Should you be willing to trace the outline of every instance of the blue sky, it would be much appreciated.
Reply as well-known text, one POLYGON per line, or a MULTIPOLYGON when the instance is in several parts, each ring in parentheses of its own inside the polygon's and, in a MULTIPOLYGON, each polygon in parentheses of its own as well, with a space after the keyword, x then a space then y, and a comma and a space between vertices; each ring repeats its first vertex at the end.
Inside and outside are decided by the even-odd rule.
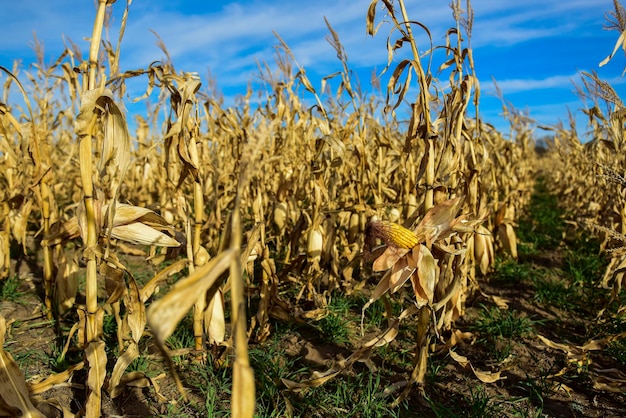
MULTIPOLYGON (((326 17, 339 36, 346 50, 351 68, 359 76, 363 89, 368 89, 372 70, 383 70, 387 57, 385 45, 390 26, 383 25, 374 39, 365 32, 365 16, 371 0, 325 0, 293 1, 259 0, 243 1, 135 0, 132 4, 121 52, 121 70, 144 68, 150 63, 163 57, 150 30, 155 30, 166 44, 177 69, 198 73, 205 81, 209 70, 227 101, 244 92, 249 82, 257 79, 259 62, 274 63, 275 31, 285 40, 318 89, 321 77, 342 69, 335 53, 327 41, 326 17)), ((606 12, 613 10, 612 0, 475 0, 472 4, 475 15, 472 43, 477 73, 482 87, 481 114, 485 120, 504 130, 507 125, 500 117, 501 107, 499 99, 495 98, 492 78, 496 79, 506 99, 543 125, 553 125, 560 120, 567 122, 567 108, 578 113, 579 129, 584 127, 584 118, 578 110, 583 105, 575 94, 574 82, 579 83, 579 72, 597 70, 601 78, 610 82, 622 98, 626 92, 625 80, 621 76, 626 60, 620 50, 609 64, 601 68, 597 65, 611 52, 619 33, 603 30, 606 12)), ((44 45, 46 62, 52 62, 63 50, 64 38, 70 38, 87 54, 95 10, 90 0, 18 1, 1 0, 4 17, 0 30, 0 64, 11 69, 13 60, 20 59, 25 70, 35 59, 31 48, 34 32, 44 45)), ((446 30, 454 24, 447 0, 406 0, 409 17, 427 25, 436 44, 443 44, 446 30)), ((115 43, 125 1, 119 0, 114 4, 110 41, 115 43)), ((425 51, 429 45, 420 37, 420 48, 425 51)), ((442 63, 440 55, 435 64, 442 63)))

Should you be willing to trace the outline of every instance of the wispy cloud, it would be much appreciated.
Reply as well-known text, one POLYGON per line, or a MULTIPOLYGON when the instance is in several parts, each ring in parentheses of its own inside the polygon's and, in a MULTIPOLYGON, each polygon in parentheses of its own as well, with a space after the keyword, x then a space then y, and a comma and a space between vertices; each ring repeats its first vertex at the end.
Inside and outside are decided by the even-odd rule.
MULTIPOLYGON (((570 75, 559 75, 542 78, 518 79, 495 80, 500 90, 509 94, 520 92, 533 91, 538 92, 538 90, 546 89, 563 88, 573 87, 573 83, 580 81, 580 73, 575 73, 570 75)), ((482 82, 485 93, 490 94, 495 94, 495 87, 493 81, 489 81, 487 82, 482 82)))

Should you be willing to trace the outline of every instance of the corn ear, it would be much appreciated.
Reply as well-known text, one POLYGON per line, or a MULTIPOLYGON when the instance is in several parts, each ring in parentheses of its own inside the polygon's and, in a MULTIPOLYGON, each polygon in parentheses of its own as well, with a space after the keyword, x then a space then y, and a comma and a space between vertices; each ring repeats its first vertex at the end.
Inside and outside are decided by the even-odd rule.
POLYGON ((395 223, 381 220, 376 220, 369 223, 372 231, 375 236, 382 239, 387 245, 399 248, 410 249, 416 246, 419 242, 418 237, 410 230, 402 226, 395 223))
POLYGON ((277 202, 274 207, 273 220, 275 224, 279 231, 283 231, 286 226, 287 217, 289 208, 285 202, 277 202))
POLYGON ((310 263, 317 263, 321 260, 321 256, 323 245, 323 236, 322 229, 320 225, 313 225, 309 230, 307 237, 307 258, 310 263))
POLYGON ((476 262, 478 265, 482 274, 486 275, 493 264, 495 258, 493 237, 490 231, 485 227, 480 225, 474 235, 474 254, 476 262))

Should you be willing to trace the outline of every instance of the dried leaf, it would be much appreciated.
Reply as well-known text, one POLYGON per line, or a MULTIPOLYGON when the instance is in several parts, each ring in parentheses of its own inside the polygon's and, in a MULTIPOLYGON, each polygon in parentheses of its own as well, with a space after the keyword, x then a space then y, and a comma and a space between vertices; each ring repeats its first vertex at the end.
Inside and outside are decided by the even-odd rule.
POLYGON ((467 357, 461 355, 452 350, 449 350, 449 353, 452 359, 462 366, 464 368, 466 368, 471 364, 467 357))
POLYGON ((132 362, 139 357, 138 345, 134 342, 132 342, 117 360, 115 364, 109 380, 108 388, 111 398, 115 398, 122 393, 123 385, 120 381, 125 371, 132 362))
POLYGON ((410 251, 409 249, 388 246, 385 250, 382 255, 375 260, 372 267, 373 271, 383 271, 393 267, 399 259, 400 259, 410 251))
POLYGON ((433 303, 434 293, 437 280, 437 268, 436 261, 431 253, 426 246, 421 244, 412 251, 414 252, 419 251, 417 274, 412 276, 412 283, 416 296, 418 296, 428 303, 433 303))
POLYGON ((111 237, 134 244, 141 245, 169 247, 178 247, 182 244, 175 239, 151 227, 139 222, 128 224, 114 227, 111 231, 111 237))
POLYGON ((418 237, 425 237, 427 243, 433 242, 439 238, 439 236, 448 232, 452 228, 454 219, 462 206, 465 196, 461 196, 445 201, 431 208, 417 226, 415 232, 418 237))
POLYGON ((111 198, 115 198, 116 192, 124 178, 130 164, 131 147, 130 138, 125 119, 120 109, 113 100, 113 93, 107 89, 102 94, 96 101, 97 106, 102 110, 104 133, 102 145, 102 150, 98 166, 98 170, 103 178, 108 181, 112 192, 111 198))
POLYGON ((407 258, 401 258, 392 266, 389 282, 389 287, 390 293, 394 293, 412 276, 416 269, 409 266, 407 258))
POLYGON ((135 280, 132 276, 128 276, 128 291, 125 303, 127 314, 126 319, 134 342, 138 343, 143 334, 147 322, 146 315, 145 306, 140 297, 140 292, 135 280))
POLYGON ((106 375, 106 363, 107 361, 105 349, 105 343, 102 341, 91 341, 85 350, 85 357, 88 364, 88 369, 87 384, 88 392, 86 405, 87 417, 91 416, 96 417, 100 416, 102 397, 101 391, 106 375))
POLYGON ((56 302, 59 315, 61 315, 68 310, 73 307, 78 290, 78 279, 80 274, 78 264, 73 260, 69 260, 67 259, 63 250, 59 248, 59 249, 56 253, 58 265, 58 269, 56 277, 56 302))
POLYGON ((168 266, 157 273, 149 282, 145 284, 140 293, 141 301, 145 303, 152 295, 159 284, 159 283, 176 274, 183 270, 187 265, 188 261, 184 259, 181 259, 168 266))
POLYGON ((148 310, 147 317, 150 326, 156 339, 163 345, 166 339, 171 335, 177 325, 191 308, 195 301, 195 297, 190 297, 190 295, 196 295, 205 294, 208 290, 228 268, 232 258, 237 256, 236 252, 230 249, 226 249, 208 262, 207 264, 198 268, 188 277, 177 282, 165 296, 151 304, 148 310))
POLYGON ((476 369, 472 366, 471 365, 472 370, 477 378, 483 382, 486 383, 493 383, 501 379, 501 375, 500 377, 501 371, 495 372, 481 371, 476 369))
POLYGON ((501 379, 501 371, 495 372, 481 371, 474 368, 470 361, 464 356, 460 355, 451 349, 449 351, 451 358, 464 368, 471 368, 475 376, 480 380, 485 383, 493 383, 501 379))
POLYGON ((600 62, 599 66, 601 67, 607 64, 613 57, 619 48, 622 47, 624 50, 626 47, 626 31, 623 31, 620 35, 614 46, 612 53, 603 60, 600 62))
POLYGON ((43 393, 53 388, 54 386, 68 381, 72 378, 74 371, 78 371, 84 369, 84 362, 81 362, 74 365, 69 366, 65 371, 52 375, 40 382, 36 383, 31 383, 29 387, 31 394, 35 395, 38 394, 43 393))
POLYGON ((36 418, 45 418, 43 414, 34 407, 30 400, 27 386, 25 381, 24 376, 10 354, 3 349, 6 330, 6 322, 4 317, 0 314, 0 400, 10 408, 21 411, 23 417, 36 418))

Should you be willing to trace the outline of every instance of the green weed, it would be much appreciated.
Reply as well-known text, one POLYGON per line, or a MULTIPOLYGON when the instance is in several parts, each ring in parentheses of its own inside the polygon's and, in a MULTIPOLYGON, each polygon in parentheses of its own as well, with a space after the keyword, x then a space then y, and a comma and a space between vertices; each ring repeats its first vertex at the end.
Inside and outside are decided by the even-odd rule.
POLYGON ((350 340, 351 331, 348 326, 350 322, 349 317, 350 308, 355 306, 355 302, 347 297, 340 295, 336 295, 331 300, 328 306, 329 314, 316 323, 324 338, 337 344, 347 344, 350 340))
POLYGON ((501 406, 492 399, 485 391, 484 387, 480 386, 476 386, 468 382, 468 395, 464 395, 461 401, 450 404, 447 402, 446 404, 429 398, 426 399, 432 412, 438 418, 494 418, 503 416, 503 412, 501 406))
POLYGON ((489 276, 491 282, 495 284, 503 284, 508 283, 515 284, 529 279, 537 273, 530 264, 521 263, 509 257, 503 258, 499 256, 496 260, 494 271, 489 276))
POLYGON ((546 277, 538 276, 533 278, 534 294, 534 300, 537 302, 547 306, 551 305, 561 309, 570 310, 574 309, 577 305, 572 301, 573 297, 573 290, 567 287, 566 282, 558 277, 550 276, 546 277))
POLYGON ((530 252, 549 250, 557 248, 562 240, 565 228, 565 224, 562 217, 562 211, 559 206, 557 197, 549 193, 545 179, 540 176, 535 186, 535 191, 532 196, 527 211, 528 216, 520 220, 519 227, 517 233, 521 241, 531 245, 530 252))
POLYGON ((296 364, 297 358, 291 358, 286 355, 284 349, 280 347, 280 341, 276 333, 274 339, 268 343, 255 347, 250 350, 250 362, 256 373, 255 377, 257 384, 257 416, 262 417, 281 417, 286 415, 289 407, 289 403, 283 394, 284 387, 281 378, 293 379, 297 375, 303 374, 306 370, 302 368, 296 368, 296 364))
POLYGON ((193 362, 189 364, 184 374, 186 380, 191 387, 199 391, 204 399, 204 405, 197 404, 193 406, 197 411, 200 416, 216 417, 226 417, 230 416, 230 399, 232 383, 232 369, 225 367, 216 367, 210 357, 205 364, 193 362))
POLYGON ((488 307, 481 305, 483 308, 471 329, 479 333, 480 336, 478 342, 486 344, 499 362, 505 359, 511 354, 511 343, 512 339, 524 337, 535 332, 533 327, 536 322, 527 317, 520 314, 516 311, 503 310, 496 307, 488 307))
POLYGON ((18 303, 22 303, 22 301, 24 294, 23 292, 19 291, 20 283, 21 285, 19 278, 15 275, 10 277, 9 277, 4 280, 0 281, 0 300, 13 302, 18 303))
POLYGON ((533 326, 536 322, 514 310, 512 311, 482 305, 482 310, 480 316, 473 325, 473 329, 483 335, 495 337, 508 338, 512 338, 523 337, 534 332, 533 326))

